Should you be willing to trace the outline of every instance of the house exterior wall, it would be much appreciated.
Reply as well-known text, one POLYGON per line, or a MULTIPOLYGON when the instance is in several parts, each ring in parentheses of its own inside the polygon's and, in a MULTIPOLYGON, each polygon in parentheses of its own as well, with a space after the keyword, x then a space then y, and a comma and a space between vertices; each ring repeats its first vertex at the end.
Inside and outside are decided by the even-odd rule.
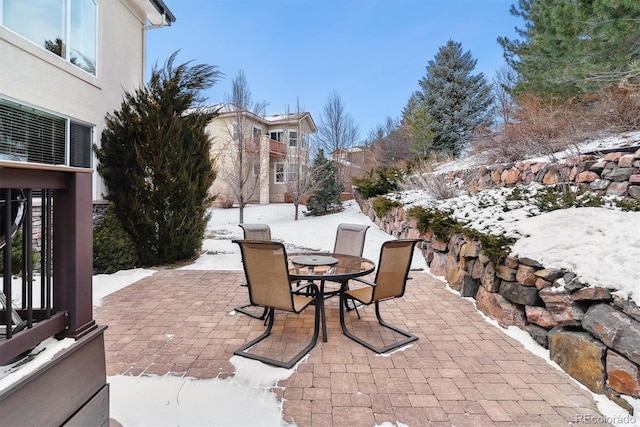
POLYGON ((269 172, 269 198, 270 202, 277 203, 281 203, 285 201, 285 195, 287 191, 287 183, 275 183, 275 167, 276 163, 285 162, 285 174, 286 172, 286 161, 283 159, 271 159, 270 163, 269 172))
POLYGON ((269 125, 267 132, 283 130, 286 133, 284 142, 287 146, 287 159, 271 159, 269 173, 269 185, 270 201, 280 203, 285 202, 288 189, 287 183, 275 183, 275 163, 285 163, 285 173, 288 179, 288 165, 299 161, 303 164, 308 164, 308 149, 301 148, 302 140, 301 134, 308 135, 315 132, 315 130, 310 123, 308 117, 297 123, 277 123, 269 125), (289 144, 288 135, 288 131, 294 131, 299 132, 297 146, 292 148, 289 144), (299 154, 297 150, 301 150, 299 154))
MULTIPOLYGON (((277 163, 285 163, 285 175, 288 175, 287 164, 294 161, 297 148, 289 147, 288 131, 298 131, 298 120, 282 121, 274 123, 262 122, 260 116, 245 115, 245 137, 250 137, 254 126, 261 129, 260 148, 260 158, 255 161, 260 164, 260 188, 248 201, 263 204, 284 202, 287 191, 287 183, 275 183, 275 167, 277 163), (285 131, 285 137, 282 142, 287 146, 287 158, 282 158, 269 156, 269 135, 270 131, 285 131)), ((227 179, 223 176, 233 170, 233 165, 237 155, 237 146, 232 142, 233 124, 236 120, 235 115, 226 113, 215 118, 205 127, 212 140, 211 153, 218 176, 210 188, 210 193, 218 197, 216 205, 223 206, 236 202, 227 179)), ((305 118, 300 123, 300 131, 309 134, 315 132, 315 128, 310 118, 305 118)), ((307 162, 307 150, 303 150, 303 164, 307 162)), ((302 142, 299 134, 298 145, 302 142)))
MULTIPOLYGON (((2 63, 0 70, 0 97, 12 101, 74 120, 93 127, 93 142, 99 144, 100 136, 105 126, 105 115, 119 108, 123 98, 123 91, 133 91, 144 83, 145 73, 146 15, 138 6, 138 2, 133 0, 97 0, 98 9, 97 40, 97 70, 94 76, 0 25, 0 56, 2 63)), ((102 199, 107 188, 95 170, 93 177, 93 201, 102 199)), ((93 154, 91 166, 95 169, 96 160, 93 154)))
MULTIPOLYGON (((221 176, 221 171, 226 168, 230 168, 234 157, 237 155, 234 146, 230 143, 231 135, 231 119, 220 119, 211 120, 206 127, 206 131, 210 136, 212 140, 210 153, 213 160, 213 164, 214 168, 217 172, 217 176, 210 189, 210 193, 219 197, 222 195, 230 195, 231 193, 229 186, 221 176)), ((221 198, 218 202, 225 202, 221 198)))
MULTIPOLYGON (((218 202, 224 204, 229 201, 234 202, 233 197, 233 192, 229 183, 229 175, 234 173, 238 157, 237 145, 233 141, 233 124, 235 121, 235 116, 229 115, 216 118, 207 125, 206 130, 212 139, 211 150, 210 150, 217 176, 210 189, 210 194, 215 195, 219 198, 218 202)), ((251 118, 245 118, 245 138, 249 138, 254 125, 262 130, 264 136, 266 127, 251 118)), ((260 201, 260 193, 257 189, 249 201, 254 202, 260 201)), ((263 169, 262 163, 260 168, 263 169)))

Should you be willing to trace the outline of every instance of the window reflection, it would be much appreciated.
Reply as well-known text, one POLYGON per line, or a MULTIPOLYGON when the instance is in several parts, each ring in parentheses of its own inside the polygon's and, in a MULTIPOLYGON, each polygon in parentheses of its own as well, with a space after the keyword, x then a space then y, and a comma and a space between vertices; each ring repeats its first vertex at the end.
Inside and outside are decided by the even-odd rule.
POLYGON ((90 73, 95 74, 96 52, 96 21, 95 4, 93 0, 72 0, 71 7, 70 32, 70 61, 79 67, 90 73))
POLYGON ((95 0, 0 0, 2 7, 0 24, 22 36, 34 43, 72 63, 82 69, 92 74, 96 75, 97 13, 97 6, 95 0))
MULTIPOLYGON (((44 48, 47 41, 54 42, 59 39, 63 45, 66 31, 64 25, 64 4, 65 0, 32 0, 28 1, 20 0, 3 0, 3 25, 44 48)), ((61 53, 55 52, 64 58, 64 52, 61 53)))

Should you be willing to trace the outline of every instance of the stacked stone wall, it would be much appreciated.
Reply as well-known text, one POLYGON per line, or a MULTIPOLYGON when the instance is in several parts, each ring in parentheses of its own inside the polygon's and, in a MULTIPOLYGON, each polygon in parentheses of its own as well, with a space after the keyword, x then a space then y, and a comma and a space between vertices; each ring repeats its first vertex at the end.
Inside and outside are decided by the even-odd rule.
POLYGON ((548 185, 568 182, 601 194, 620 196, 640 200, 640 149, 636 147, 630 147, 623 151, 616 151, 600 155, 594 154, 584 154, 568 157, 561 162, 527 161, 489 166, 482 166, 473 170, 458 170, 445 173, 447 182, 462 181, 469 187, 477 190, 496 187, 519 185, 525 185, 534 182, 548 185))
MULTIPOLYGON (((571 271, 546 267, 534 259, 508 256, 496 266, 483 254, 481 243, 460 234, 452 234, 446 242, 436 238, 430 230, 423 234, 419 232, 413 219, 407 217, 402 207, 394 208, 382 218, 378 218, 369 201, 359 200, 361 209, 384 231, 396 237, 423 238, 421 249, 432 274, 443 277, 453 289, 459 291, 461 296, 474 298, 478 309, 504 327, 516 326, 528 332, 534 340, 550 351, 551 359, 570 375, 596 393, 605 394, 630 411, 631 407, 620 395, 640 397, 640 308, 631 300, 614 295, 614 288, 593 287, 582 281, 571 271)), ((640 149, 631 154, 617 152, 606 154, 602 159, 582 158, 579 163, 554 166, 524 163, 507 167, 481 167, 476 175, 478 187, 525 184, 534 181, 550 184, 565 182, 585 183, 587 178, 592 190, 640 199, 640 149)), ((449 173, 450 179, 455 179, 456 173, 449 173)))

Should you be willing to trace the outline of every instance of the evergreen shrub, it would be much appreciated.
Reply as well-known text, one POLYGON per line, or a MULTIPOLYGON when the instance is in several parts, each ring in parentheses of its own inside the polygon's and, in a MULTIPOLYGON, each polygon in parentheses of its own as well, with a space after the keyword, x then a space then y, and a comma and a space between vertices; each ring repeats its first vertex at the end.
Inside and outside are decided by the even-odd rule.
POLYGON ((213 199, 208 191, 217 176, 210 155, 211 139, 204 128, 218 112, 202 107, 204 99, 199 93, 214 84, 220 75, 215 67, 206 65, 173 64, 176 52, 167 61, 163 69, 153 69, 149 84, 125 95, 120 109, 106 116, 106 126, 101 137, 101 146, 94 146, 99 163, 97 168, 109 190, 107 196, 121 225, 135 242, 140 266, 151 266, 171 263, 196 257, 199 253, 209 217, 208 210, 213 199))
POLYGON ((434 235, 441 241, 447 241, 451 234, 460 233, 471 239, 480 241, 481 251, 496 266, 509 254, 511 245, 515 243, 516 239, 502 235, 493 235, 482 233, 469 227, 457 220, 452 215, 452 211, 447 210, 443 211, 435 209, 426 209, 422 207, 415 207, 407 210, 407 215, 416 219, 416 225, 421 234, 425 234, 429 230, 433 231, 434 235))
POLYGON ((314 160, 310 179, 312 188, 313 188, 306 203, 307 211, 306 215, 313 216, 318 216, 341 211, 342 207, 340 196, 345 187, 338 182, 337 175, 338 171, 336 166, 324 156, 324 151, 320 150, 314 160))
MULTIPOLYGON (((23 234, 21 225, 16 232, 12 239, 11 252, 11 271, 13 276, 20 276, 22 273, 23 258, 22 243, 22 238, 23 234)), ((37 270, 39 268, 40 256, 38 251, 33 247, 32 254, 32 267, 37 270)), ((0 275, 4 275, 4 266, 2 262, 0 262, 0 275)), ((3 257, 6 246, 4 246, 0 252, 0 260, 3 257)))
POLYGON ((124 229, 120 223, 111 206, 107 211, 102 221, 96 228, 93 235, 93 266, 95 274, 109 274, 121 270, 130 269, 136 267, 138 260, 137 252, 135 244, 132 238, 124 229))
POLYGON ((391 200, 383 196, 378 196, 372 200, 372 206, 376 214, 380 219, 390 212, 392 208, 403 206, 399 201, 391 200))
POLYGON ((399 189, 398 182, 403 178, 403 171, 399 168, 378 168, 378 169, 370 171, 367 176, 361 177, 352 177, 352 182, 356 190, 360 196, 366 199, 380 195, 384 195, 399 189))

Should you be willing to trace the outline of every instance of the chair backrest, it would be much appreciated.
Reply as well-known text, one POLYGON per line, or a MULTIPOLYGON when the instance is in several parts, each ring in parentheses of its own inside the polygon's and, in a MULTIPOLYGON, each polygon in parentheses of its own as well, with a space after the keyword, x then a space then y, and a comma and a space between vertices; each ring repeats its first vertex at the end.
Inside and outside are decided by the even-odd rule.
POLYGON ((238 224, 243 229, 244 235, 244 240, 264 240, 266 241, 271 240, 271 236, 270 227, 266 224, 261 224, 258 223, 254 224, 238 224))
POLYGON ((412 259, 414 246, 420 240, 416 239, 402 239, 389 241, 383 243, 375 279, 376 285, 374 289, 372 299, 375 301, 403 296, 412 259))
POLYGON ((249 291, 250 301, 253 305, 268 307, 290 311, 294 311, 293 298, 288 270, 286 251, 282 242, 247 240, 233 240, 240 246, 245 274, 249 291))
POLYGON ((337 253, 358 256, 362 256, 365 240, 366 233, 369 225, 343 223, 338 225, 333 253, 337 253))

